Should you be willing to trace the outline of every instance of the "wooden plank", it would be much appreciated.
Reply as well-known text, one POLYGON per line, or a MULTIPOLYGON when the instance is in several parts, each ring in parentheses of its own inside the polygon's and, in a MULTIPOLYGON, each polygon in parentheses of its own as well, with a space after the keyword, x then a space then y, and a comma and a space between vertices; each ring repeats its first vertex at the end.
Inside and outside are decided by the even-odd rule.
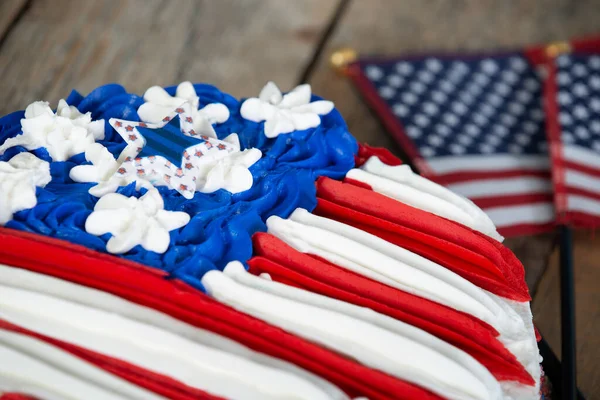
MULTIPOLYGON (((429 0, 417 2, 392 2, 385 0, 353 1, 337 27, 310 81, 316 93, 333 101, 346 119, 352 133, 360 140, 378 146, 387 147, 402 157, 400 150, 368 108, 348 79, 335 73, 329 66, 329 56, 335 49, 348 46, 356 49, 359 55, 398 55, 419 52, 470 50, 475 51, 490 51, 515 48, 597 32, 597 22, 600 18, 600 8, 593 0, 566 2, 561 0, 535 1, 445 1, 429 0)), ((525 264, 529 287, 534 289, 547 264, 546 260, 553 246, 554 234, 508 240, 507 244, 525 264)))
POLYGON ((504 244, 512 250, 524 265, 526 274, 525 278, 531 294, 533 298, 536 294, 540 280, 546 269, 548 261, 556 242, 556 233, 547 233, 539 235, 519 237, 506 239, 504 244))
MULTIPOLYGON (((588 399, 596 399, 600 394, 600 371, 597 364, 600 359, 600 337, 598 333, 600 326, 600 291, 598 290, 600 282, 600 239, 589 232, 582 231, 575 234, 574 245, 577 347, 578 385, 588 399)), ((534 320, 538 328, 554 351, 560 357, 561 348, 560 343, 560 308, 559 285, 559 262, 558 251, 554 251, 547 271, 540 283, 533 305, 534 320)))
POLYGON ((7 31, 15 19, 26 5, 27 0, 2 0, 0 3, 0 42, 4 38, 7 33, 7 31))
POLYGON ((0 115, 21 108, 33 101, 43 99, 55 104, 57 100, 68 95, 72 87, 86 93, 104 83, 117 82, 125 85, 131 92, 142 93, 151 85, 170 85, 184 80, 213 83, 233 95, 255 96, 268 80, 276 81, 283 89, 293 86, 303 66, 309 61, 314 46, 335 9, 337 0, 309 0, 282 2, 277 0, 225 1, 170 1, 148 0, 113 1, 81 0, 74 6, 70 0, 35 0, 29 10, 14 28, 0 52, 0 115))

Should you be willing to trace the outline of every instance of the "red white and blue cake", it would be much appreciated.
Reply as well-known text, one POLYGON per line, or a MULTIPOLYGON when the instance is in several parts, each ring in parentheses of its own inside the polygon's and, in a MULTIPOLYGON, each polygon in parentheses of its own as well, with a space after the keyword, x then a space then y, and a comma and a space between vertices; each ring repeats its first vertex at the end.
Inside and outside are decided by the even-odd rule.
POLYGON ((173 88, 151 87, 142 98, 115 84, 100 87, 85 96, 74 91, 55 108, 40 101, 0 119, 0 373, 0 398, 79 399, 423 399, 537 399, 540 395, 540 361, 522 264, 504 245, 491 220, 471 202, 412 172, 388 151, 356 143, 334 104, 313 95, 306 84, 284 94, 272 83, 267 84, 258 97, 239 100, 209 85, 185 82, 173 88))

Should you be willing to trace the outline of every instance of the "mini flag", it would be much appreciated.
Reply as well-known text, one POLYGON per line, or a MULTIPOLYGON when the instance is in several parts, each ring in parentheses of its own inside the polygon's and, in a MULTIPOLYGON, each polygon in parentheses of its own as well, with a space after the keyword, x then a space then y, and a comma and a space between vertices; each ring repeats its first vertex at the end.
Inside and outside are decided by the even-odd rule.
POLYGON ((545 86, 546 108, 548 123, 548 139, 550 144, 553 169, 553 179, 558 223, 585 227, 600 227, 600 42, 594 51, 578 51, 562 54, 548 61, 547 65, 548 75, 545 86))
POLYGON ((524 52, 498 55, 478 56, 422 56, 391 60, 364 59, 350 65, 348 70, 352 78, 421 174, 472 200, 488 214, 502 235, 511 236, 535 233, 551 229, 554 222, 554 212, 544 112, 542 108, 542 80, 524 52))

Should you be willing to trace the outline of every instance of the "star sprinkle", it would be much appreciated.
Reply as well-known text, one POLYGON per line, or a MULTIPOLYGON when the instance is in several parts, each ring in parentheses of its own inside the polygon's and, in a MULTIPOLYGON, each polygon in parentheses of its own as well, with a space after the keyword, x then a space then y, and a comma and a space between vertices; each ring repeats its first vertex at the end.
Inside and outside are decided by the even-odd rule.
POLYGON ((164 210, 164 202, 158 190, 154 188, 139 198, 129 197, 115 193, 111 193, 104 196, 96 203, 94 210, 88 217, 85 223, 85 228, 88 233, 98 236, 109 233, 113 235, 109 240, 106 247, 107 251, 114 254, 122 254, 127 252, 137 245, 141 245, 144 249, 162 254, 167 250, 170 243, 170 231, 183 227, 189 222, 190 216, 184 212, 176 212, 164 210))
POLYGON ((198 110, 199 104, 199 99, 191 82, 182 82, 177 88, 175 96, 171 96, 162 88, 158 86, 154 86, 148 89, 144 95, 145 103, 138 108, 138 114, 143 121, 151 123, 160 123, 163 119, 171 113, 173 109, 180 106, 187 101, 191 106, 190 116, 193 120, 193 128, 196 133, 214 138, 218 137, 212 125, 227 121, 230 115, 229 110, 224 104, 216 103, 211 103, 198 110))
POLYGON ((311 90, 310 85, 306 84, 298 86, 290 92, 284 95, 273 82, 269 82, 262 90, 258 98, 248 98, 241 106, 241 114, 243 118, 256 122, 265 121, 264 132, 269 139, 284 133, 288 133, 298 130, 303 130, 319 126, 321 122, 320 115, 325 115, 332 111, 334 107, 332 102, 323 100, 311 102, 311 90))
POLYGON ((166 185, 177 191, 186 198, 191 199, 197 187, 196 181, 201 174, 201 167, 225 157, 230 153, 239 150, 239 142, 236 146, 226 141, 222 141, 196 132, 194 126, 194 119, 191 115, 192 106, 188 103, 183 103, 167 116, 163 117, 161 123, 157 124, 112 119, 108 121, 128 144, 127 148, 134 149, 134 156, 126 157, 115 173, 117 177, 135 176, 139 179, 146 179, 154 185, 166 185))

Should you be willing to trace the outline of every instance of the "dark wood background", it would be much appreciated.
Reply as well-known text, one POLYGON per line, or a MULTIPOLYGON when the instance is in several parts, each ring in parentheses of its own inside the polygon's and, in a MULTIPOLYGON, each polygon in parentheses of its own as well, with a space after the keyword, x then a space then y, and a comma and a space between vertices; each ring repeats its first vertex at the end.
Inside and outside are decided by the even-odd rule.
MULTIPOLYGON (((361 54, 394 55, 409 52, 444 50, 488 50, 508 49, 600 32, 600 1, 596 0, 229 0, 129 0, 0 0, 0 115, 23 108, 34 100, 46 100, 54 104, 75 88, 85 94, 103 83, 118 82, 141 95, 151 85, 170 85, 186 80, 211 83, 237 96, 255 96, 267 80, 272 80, 285 90, 302 81, 312 83, 314 92, 333 101, 346 119, 353 134, 361 141, 399 151, 348 81, 334 72, 329 65, 329 57, 336 48, 349 45, 361 54)), ((578 232, 575 242, 578 376, 581 389, 590 399, 600 398, 600 335, 600 241, 588 232, 578 232)), ((536 324, 554 350, 560 353, 558 258, 554 233, 507 240, 507 245, 515 251, 525 265, 528 283, 534 295, 533 306, 536 324)))

